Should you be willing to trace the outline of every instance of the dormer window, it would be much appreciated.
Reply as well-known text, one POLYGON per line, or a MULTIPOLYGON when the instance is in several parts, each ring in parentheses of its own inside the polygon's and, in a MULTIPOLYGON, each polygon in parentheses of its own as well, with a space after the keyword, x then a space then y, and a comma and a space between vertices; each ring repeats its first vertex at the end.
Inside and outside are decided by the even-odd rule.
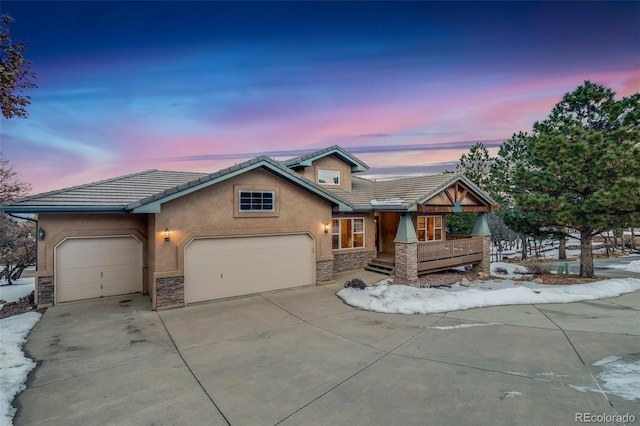
POLYGON ((340 176, 340 171, 338 170, 318 169, 318 183, 322 185, 341 185, 340 176))

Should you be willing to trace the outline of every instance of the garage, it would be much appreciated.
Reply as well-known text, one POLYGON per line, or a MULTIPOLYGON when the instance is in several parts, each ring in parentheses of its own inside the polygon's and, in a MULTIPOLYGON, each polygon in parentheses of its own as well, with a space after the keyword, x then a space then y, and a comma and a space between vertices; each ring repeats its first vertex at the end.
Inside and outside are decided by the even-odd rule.
POLYGON ((142 243, 132 236, 112 237, 68 238, 58 245, 55 250, 55 289, 57 302, 63 302, 132 293, 141 292, 143 283, 142 274, 142 243))
POLYGON ((184 258, 185 278, 185 302, 190 303, 302 286, 315 284, 315 241, 307 234, 288 234, 251 237, 194 239, 186 246, 184 258))

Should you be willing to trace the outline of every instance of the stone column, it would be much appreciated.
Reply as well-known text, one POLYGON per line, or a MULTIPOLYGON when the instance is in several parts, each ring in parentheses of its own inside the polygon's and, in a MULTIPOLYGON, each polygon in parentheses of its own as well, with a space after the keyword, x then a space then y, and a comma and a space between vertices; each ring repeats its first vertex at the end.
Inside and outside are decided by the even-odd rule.
POLYGON ((418 281, 418 270, 417 247, 418 240, 410 213, 404 213, 401 217, 396 236, 394 240, 395 246, 395 274, 398 278, 412 282, 418 281))
POLYGON ((491 235, 485 213, 483 212, 479 212, 471 234, 477 237, 482 237, 482 241, 483 257, 481 262, 474 267, 474 271, 490 274, 491 245, 491 235))

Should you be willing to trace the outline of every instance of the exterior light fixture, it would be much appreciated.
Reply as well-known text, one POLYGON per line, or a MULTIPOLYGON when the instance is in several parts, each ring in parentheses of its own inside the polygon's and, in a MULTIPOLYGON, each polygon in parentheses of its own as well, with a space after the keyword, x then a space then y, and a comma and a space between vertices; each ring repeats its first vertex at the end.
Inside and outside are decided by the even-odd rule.
POLYGON ((45 231, 41 228, 39 228, 37 232, 37 236, 39 240, 44 240, 45 236, 45 231))
POLYGON ((328 233, 330 228, 330 224, 328 223, 324 225, 324 232, 327 233, 328 233))
POLYGON ((164 236, 165 241, 169 241, 170 239, 170 233, 167 227, 165 227, 164 236))

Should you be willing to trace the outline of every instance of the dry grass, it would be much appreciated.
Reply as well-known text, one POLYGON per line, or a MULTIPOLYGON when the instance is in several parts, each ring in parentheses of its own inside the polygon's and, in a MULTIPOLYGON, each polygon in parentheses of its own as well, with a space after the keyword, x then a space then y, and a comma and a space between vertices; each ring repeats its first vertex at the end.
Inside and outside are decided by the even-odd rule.
POLYGON ((587 278, 576 275, 561 275, 553 274, 547 273, 549 274, 539 274, 535 277, 543 280, 543 284, 548 285, 566 285, 583 284, 591 282, 598 281, 605 279, 606 278, 599 277, 587 278))

